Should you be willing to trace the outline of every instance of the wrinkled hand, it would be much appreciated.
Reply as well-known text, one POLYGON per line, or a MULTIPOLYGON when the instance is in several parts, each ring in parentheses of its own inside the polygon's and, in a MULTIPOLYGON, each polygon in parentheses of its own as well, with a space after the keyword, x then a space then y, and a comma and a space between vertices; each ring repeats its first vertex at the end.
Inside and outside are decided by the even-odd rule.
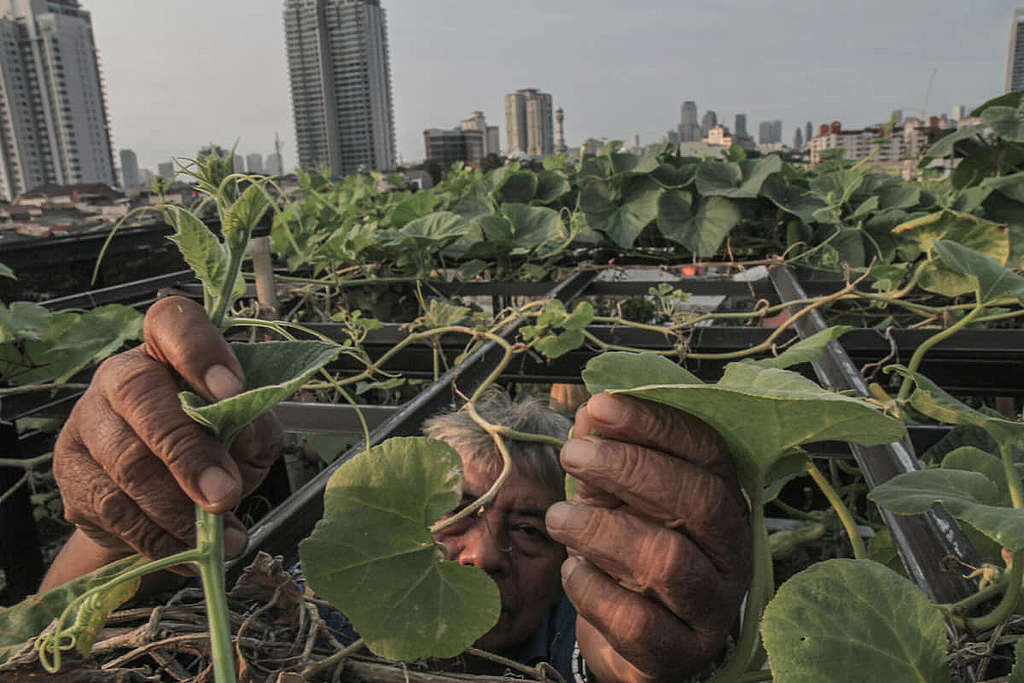
POLYGON ((722 439, 702 421, 663 405, 603 394, 594 397, 577 412, 573 439, 565 445, 561 457, 565 470, 579 479, 575 500, 550 507, 546 521, 550 536, 567 545, 571 556, 562 567, 563 587, 578 610, 577 639, 586 662, 599 681, 643 681, 676 680, 701 670, 722 651, 751 575, 750 528, 733 464, 722 439))
POLYGON ((271 413, 256 420, 239 435, 229 455, 216 439, 183 412, 178 397, 178 376, 209 401, 223 399, 241 392, 245 384, 242 369, 218 330, 210 323, 201 307, 189 300, 175 296, 158 302, 148 310, 144 325, 145 345, 111 357, 100 365, 88 390, 75 406, 55 445, 53 468, 63 498, 66 518, 102 547, 122 553, 136 551, 156 559, 194 546, 194 501, 207 510, 225 514, 225 551, 230 557, 242 553, 247 539, 245 528, 229 511, 262 480, 277 454, 281 441, 281 428, 271 413))

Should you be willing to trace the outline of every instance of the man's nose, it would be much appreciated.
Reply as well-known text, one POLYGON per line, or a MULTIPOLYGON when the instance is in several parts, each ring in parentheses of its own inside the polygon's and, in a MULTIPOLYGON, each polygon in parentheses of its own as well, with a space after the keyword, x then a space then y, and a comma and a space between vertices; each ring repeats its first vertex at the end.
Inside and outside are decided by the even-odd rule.
POLYGON ((476 566, 489 574, 499 574, 507 571, 509 567, 509 550, 506 546, 507 538, 491 526, 485 518, 478 521, 466 535, 462 551, 459 556, 459 564, 476 566))

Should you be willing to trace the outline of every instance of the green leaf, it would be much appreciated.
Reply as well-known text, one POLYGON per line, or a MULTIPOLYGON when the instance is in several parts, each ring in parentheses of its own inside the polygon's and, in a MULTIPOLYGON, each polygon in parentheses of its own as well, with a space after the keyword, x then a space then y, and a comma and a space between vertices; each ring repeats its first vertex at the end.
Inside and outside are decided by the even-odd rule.
POLYGON ((700 379, 679 365, 663 356, 652 353, 609 352, 600 355, 588 362, 581 374, 583 381, 592 395, 606 391, 612 392, 644 386, 664 384, 703 384, 700 379))
POLYGON ((43 306, 32 302, 17 301, 11 303, 9 308, 0 301, 0 343, 12 342, 22 340, 38 340, 44 337, 50 329, 51 312, 43 306))
POLYGON ((1014 663, 1009 677, 1007 683, 1024 683, 1024 638, 1018 638, 1014 646, 1014 663))
POLYGON ((940 503, 954 517, 965 521, 1004 547, 1015 551, 1024 549, 1024 509, 1001 506, 1002 494, 987 476, 978 472, 953 469, 931 469, 901 474, 874 488, 867 496, 877 504, 900 514, 920 514, 940 503))
POLYGON ((537 185, 535 199, 545 204, 552 203, 571 190, 571 186, 567 177, 561 170, 544 170, 537 174, 537 185))
POLYGON ((878 195, 879 206, 882 210, 914 207, 920 202, 921 196, 921 189, 912 183, 900 182, 894 182, 886 185, 881 188, 878 195))
POLYGON ((458 269, 459 279, 463 281, 469 281, 473 279, 485 270, 491 265, 487 262, 479 259, 472 259, 462 264, 458 269))
POLYGON ((0 277, 3 277, 11 279, 17 279, 17 278, 13 270, 9 267, 2 263, 0 263, 0 277))
POLYGON ((374 653, 390 659, 409 661, 425 657, 452 657, 458 655, 496 624, 500 613, 500 596, 496 584, 478 568, 449 561, 427 527, 456 506, 461 492, 460 457, 447 443, 420 437, 393 438, 343 464, 328 482, 324 497, 325 512, 310 537, 299 544, 303 570, 311 588, 346 615, 374 653))
MULTIPOLYGON (((994 223, 971 215, 949 210, 945 210, 906 222, 893 229, 893 233, 905 241, 914 244, 923 252, 930 252, 937 240, 952 240, 983 254, 1001 263, 1005 263, 1010 253, 1009 231, 1006 225, 994 223)), ((922 266, 918 283, 923 289, 950 297, 970 292, 974 289, 970 278, 952 270, 943 263, 932 260, 922 266)))
POLYGON ((56 338, 53 344, 41 357, 42 367, 18 378, 26 382, 51 377, 58 383, 63 383, 90 364, 104 359, 119 350, 126 342, 142 339, 143 315, 132 308, 118 304, 111 304, 91 310, 77 317, 56 338))
POLYGON ((603 232, 622 248, 631 248, 642 230, 658 216, 658 201, 662 190, 655 182, 647 177, 638 177, 627 182, 621 193, 621 200, 616 202, 615 197, 619 194, 608 181, 597 180, 589 182, 584 188, 581 194, 580 207, 586 214, 590 226, 603 232))
POLYGON ((761 193, 781 209, 798 217, 805 223, 811 223, 815 221, 814 217, 817 212, 827 207, 826 203, 816 195, 796 185, 787 183, 778 176, 771 176, 766 179, 761 188, 761 193))
POLYGON ((413 220, 430 214, 441 201, 429 190, 424 190, 416 193, 394 206, 390 214, 390 224, 396 228, 400 228, 413 220))
POLYGON ((628 153, 614 153, 610 154, 611 169, 613 175, 632 174, 640 175, 648 174, 657 169, 660 164, 656 150, 639 155, 628 153))
POLYGON ((545 257, 557 252, 568 240, 568 232, 558 212, 546 207, 529 206, 515 203, 509 203, 502 206, 502 211, 509 220, 512 231, 511 240, 513 245, 512 254, 526 254, 535 250, 538 256, 545 257))
POLYGON ((1024 142, 1024 118, 1021 111, 1018 107, 1000 106, 990 106, 981 113, 982 125, 987 126, 997 135, 1005 140, 1013 142, 1024 142))
POLYGON ((952 397, 924 375, 910 370, 900 365, 886 367, 886 372, 894 372, 914 382, 915 386, 910 398, 910 404, 914 409, 928 417, 947 424, 972 425, 982 428, 1000 444, 1009 444, 1020 443, 1024 436, 1024 422, 1008 420, 975 410, 952 397))
POLYGON ((798 374, 784 370, 760 367, 751 363, 730 363, 718 384, 694 384, 692 380, 672 384, 685 370, 675 368, 671 361, 657 362, 642 354, 603 354, 589 362, 582 376, 592 394, 607 390, 669 405, 696 416, 720 433, 730 446, 746 488, 763 481, 774 463, 804 443, 829 440, 850 441, 864 445, 877 445, 899 440, 906 433, 902 423, 886 416, 867 402, 827 391, 798 374))
MULTIPOLYGON (((71 602, 91 589, 105 583, 117 575, 148 562, 146 558, 139 555, 133 555, 117 561, 41 594, 33 595, 13 606, 0 609, 0 664, 4 663, 28 641, 42 632, 71 602)), ((86 654, 107 616, 119 605, 131 597, 138 588, 139 579, 125 583, 112 593, 110 597, 91 606, 97 611, 82 624, 81 634, 77 639, 79 646, 87 645, 86 654)))
POLYGON ((584 330, 593 320, 595 314, 594 307, 588 302, 584 301, 577 304, 572 313, 562 323, 562 327, 568 330, 584 330))
POLYGON ((814 565, 785 582, 764 612, 762 631, 774 678, 778 683, 861 683, 865 681, 912 681, 931 683, 947 682, 945 621, 940 610, 929 602, 922 592, 907 579, 879 564, 865 560, 832 559, 814 565))
POLYGON ((308 377, 333 359, 339 352, 339 346, 313 341, 291 341, 287 342, 236 343, 231 345, 246 376, 247 388, 241 394, 210 404, 196 394, 186 391, 179 394, 184 410, 193 420, 210 428, 225 446, 229 446, 244 426, 298 390, 308 377))
POLYGON ((584 335, 579 330, 566 330, 556 335, 550 334, 539 339, 533 347, 550 359, 555 359, 583 345, 585 341, 584 335))
POLYGON ((538 178, 532 171, 519 171, 508 175, 498 192, 499 201, 526 204, 533 199, 538 187, 538 178))
POLYGON ((766 368, 773 368, 784 369, 802 363, 806 363, 818 360, 825 354, 827 345, 831 341, 840 337, 854 328, 847 325, 839 325, 822 330, 808 338, 800 341, 790 347, 777 357, 763 359, 755 361, 747 361, 766 368))
POLYGON ((459 215, 445 211, 433 213, 411 221, 397 231, 400 238, 400 243, 414 249, 426 249, 433 247, 442 246, 460 237, 467 230, 467 221, 459 215))
POLYGON ((260 221, 270 206, 270 199, 261 181, 248 186, 239 199, 229 206, 222 219, 222 230, 225 240, 229 245, 237 242, 240 248, 244 249, 252 231, 260 221))
POLYGON ((888 528, 882 528, 868 542, 867 547, 868 555, 866 559, 879 563, 900 575, 905 577, 905 569, 896 547, 891 533, 888 528))
POLYGON ((1024 203, 1024 171, 1012 174, 993 178, 987 178, 980 183, 977 189, 990 192, 997 191, 1009 198, 1018 202, 1024 203))
POLYGON ((723 197, 712 197, 699 203, 696 214, 693 215, 688 193, 676 190, 663 191, 658 203, 658 228, 664 236, 683 245, 700 257, 709 257, 715 254, 727 235, 740 221, 741 215, 734 203, 723 197))
POLYGON ((933 159, 948 156, 952 153, 955 143, 964 140, 972 138, 979 134, 983 131, 984 126, 978 125, 968 125, 960 128, 942 138, 928 149, 922 159, 919 165, 923 167, 928 165, 933 159))
POLYGON ((972 471, 983 475, 993 484, 1000 495, 998 499, 999 504, 1010 507, 1012 502, 1008 487, 1003 464, 1000 458, 980 449, 964 445, 951 451, 942 459, 941 469, 972 471))
POLYGON ((980 117, 985 110, 991 107, 998 106, 1004 106, 1016 108, 1021 105, 1023 91, 1016 91, 1003 94, 990 99, 980 105, 970 112, 970 117, 980 117))
POLYGON ((990 258, 956 242, 945 240, 939 240, 934 243, 935 251, 940 257, 945 265, 953 271, 964 276, 973 283, 977 283, 980 296, 979 303, 989 303, 1003 297, 1011 296, 1024 301, 1024 278, 990 258))
POLYGON ((169 222, 175 227, 176 233, 169 238, 176 243, 186 262, 203 284, 208 297, 218 296, 224 284, 228 266, 228 254, 220 241, 199 218, 183 207, 169 206, 165 211, 169 222))
POLYGON ((743 179, 742 169, 738 163, 708 160, 698 166, 696 170, 695 180, 698 193, 704 196, 720 195, 737 197, 742 196, 747 197, 739 189, 743 179))

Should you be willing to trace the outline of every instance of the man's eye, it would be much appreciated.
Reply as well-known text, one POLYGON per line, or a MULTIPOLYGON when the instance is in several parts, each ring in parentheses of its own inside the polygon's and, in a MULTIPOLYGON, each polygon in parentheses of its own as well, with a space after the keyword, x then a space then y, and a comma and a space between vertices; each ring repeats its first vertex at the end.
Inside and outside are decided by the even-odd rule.
POLYGON ((535 526, 523 524, 524 525, 517 525, 512 527, 512 531, 515 533, 521 534, 522 536, 531 540, 549 540, 546 534, 535 526))

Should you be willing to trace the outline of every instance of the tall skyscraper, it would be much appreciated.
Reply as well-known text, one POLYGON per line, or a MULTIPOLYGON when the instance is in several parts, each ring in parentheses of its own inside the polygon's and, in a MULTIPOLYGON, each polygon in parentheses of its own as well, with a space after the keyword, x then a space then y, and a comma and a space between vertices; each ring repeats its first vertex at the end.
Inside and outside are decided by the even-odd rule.
POLYGON ((805 141, 808 145, 813 137, 813 127, 811 121, 807 121, 805 124, 804 133, 805 141))
POLYGON ((681 106, 680 117, 680 122, 678 130, 680 142, 691 142, 698 141, 702 138, 700 127, 698 120, 698 111, 695 101, 684 101, 681 106))
POLYGON ((0 0, 0 94, 0 198, 7 199, 44 183, 71 184, 90 182, 116 183, 107 112, 89 12, 76 0, 0 0))
POLYGON ((794 133, 792 143, 792 149, 799 150, 803 148, 803 137, 802 132, 800 127, 797 127, 794 133))
POLYGON ((700 129, 701 133, 701 138, 707 137, 707 136, 710 131, 717 123, 717 116, 715 110, 707 110, 701 119, 700 129))
POLYGON ((540 92, 535 89, 523 89, 505 95, 505 104, 507 135, 507 151, 510 155, 518 151, 534 156, 545 157, 554 154, 554 135, 552 99, 550 94, 540 92))
POLYGON ((747 120, 746 114, 736 114, 734 120, 734 135, 738 137, 746 137, 748 134, 746 126, 747 120))
POLYGON ((173 162, 170 161, 158 163, 157 169, 157 175, 163 178, 172 180, 176 177, 175 170, 175 166, 173 162))
POLYGON ((1011 25, 1005 77, 1005 92, 1024 90, 1024 9, 1016 9, 1013 13, 1011 25))
POLYGON ((392 170, 395 164, 395 148, 388 45, 385 12, 378 0, 285 0, 283 13, 290 83, 300 167, 310 170, 326 166, 334 177, 340 177, 363 169, 392 170))
POLYGON ((129 149, 122 149, 119 153, 121 172, 122 188, 126 190, 140 185, 140 178, 137 157, 133 150, 129 149))
POLYGON ((262 155, 258 153, 252 153, 245 156, 247 173, 252 174, 263 174, 263 162, 262 155))
POLYGON ((782 124, 781 120, 771 120, 769 121, 761 121, 759 125, 758 144, 774 144, 782 142, 782 124))

